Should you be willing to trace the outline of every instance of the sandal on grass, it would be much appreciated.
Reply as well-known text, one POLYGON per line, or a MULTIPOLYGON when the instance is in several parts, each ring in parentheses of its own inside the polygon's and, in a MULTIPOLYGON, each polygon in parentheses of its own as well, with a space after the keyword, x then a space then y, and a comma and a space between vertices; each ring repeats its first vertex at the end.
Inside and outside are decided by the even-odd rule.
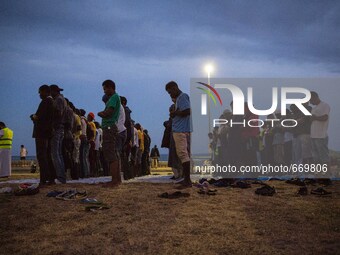
POLYGON ((80 200, 80 203, 85 204, 99 205, 103 204, 103 202, 98 200, 95 198, 84 198, 80 200))
POLYGON ((217 190, 215 189, 199 189, 201 190, 197 191, 198 194, 207 195, 216 195, 217 190))
POLYGON ((87 197, 87 192, 86 191, 82 191, 81 193, 79 190, 75 196, 75 199, 83 199, 87 197))
POLYGON ((103 210, 110 209, 110 207, 106 205, 102 204, 100 205, 90 205, 85 207, 85 211, 90 211, 95 212, 93 211, 103 210))
POLYGON ((46 196, 49 197, 55 197, 61 194, 62 193, 64 192, 62 191, 53 190, 53 191, 48 192, 46 196))
POLYGON ((232 185, 233 186, 231 187, 244 189, 251 188, 251 185, 248 183, 244 181, 237 181, 236 183, 232 185))
POLYGON ((324 189, 320 187, 316 189, 311 191, 311 194, 316 195, 324 196, 327 195, 331 195, 332 193, 333 192, 329 192, 324 189))
POLYGON ((63 200, 70 200, 74 199, 74 198, 77 193, 77 191, 75 190, 68 190, 66 191, 65 191, 56 196, 56 199, 63 200))
POLYGON ((190 195, 190 193, 186 193, 179 191, 175 191, 177 192, 170 193, 166 192, 159 195, 159 197, 163 198, 174 199, 182 197, 189 197, 190 195))
POLYGON ((255 190, 255 194, 259 195, 268 196, 272 196, 276 193, 275 188, 268 185, 266 185, 262 187, 255 190))
POLYGON ((287 184, 291 184, 301 186, 305 186, 305 185, 304 181, 301 180, 297 178, 293 178, 295 179, 287 180, 286 182, 287 184))

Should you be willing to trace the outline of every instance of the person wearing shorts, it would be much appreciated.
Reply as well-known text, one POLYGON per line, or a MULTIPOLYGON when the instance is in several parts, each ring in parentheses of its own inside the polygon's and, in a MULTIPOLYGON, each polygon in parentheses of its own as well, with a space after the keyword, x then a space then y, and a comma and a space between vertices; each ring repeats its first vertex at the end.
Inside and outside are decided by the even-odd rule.
POLYGON ((176 152, 181 162, 183 168, 183 172, 184 180, 180 183, 184 188, 192 186, 190 175, 190 165, 191 161, 190 154, 190 142, 191 124, 190 113, 191 115, 190 101, 189 96, 181 91, 178 87, 177 82, 171 81, 167 83, 165 88, 171 98, 175 98, 175 109, 169 113, 172 120, 172 128, 173 136, 175 144, 176 152))
POLYGON ((104 157, 106 161, 109 165, 109 170, 112 176, 112 181, 104 186, 114 187, 121 184, 121 180, 119 160, 120 158, 117 148, 118 130, 116 124, 119 118, 121 104, 119 95, 116 92, 116 88, 115 83, 111 80, 105 80, 102 85, 105 95, 109 98, 105 105, 105 110, 98 113, 98 116, 102 118, 103 141, 102 146, 104 157))

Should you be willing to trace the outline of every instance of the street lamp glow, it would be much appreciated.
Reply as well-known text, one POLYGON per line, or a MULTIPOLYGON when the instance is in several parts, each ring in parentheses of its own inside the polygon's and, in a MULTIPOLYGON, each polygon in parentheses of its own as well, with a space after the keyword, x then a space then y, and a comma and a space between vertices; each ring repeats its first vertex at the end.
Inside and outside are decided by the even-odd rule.
MULTIPOLYGON (((210 81, 211 73, 212 73, 214 68, 212 64, 211 63, 207 63, 209 64, 206 64, 204 68, 207 73, 208 77, 207 76, 208 80, 208 85, 210 85, 210 81)), ((210 108, 210 96, 208 99, 208 119, 209 119, 208 123, 209 129, 209 133, 211 133, 211 128, 210 121, 211 123, 210 108)))
POLYGON ((210 77, 210 73, 213 72, 213 68, 214 69, 212 65, 213 64, 208 64, 205 66, 205 70, 208 74, 210 77))

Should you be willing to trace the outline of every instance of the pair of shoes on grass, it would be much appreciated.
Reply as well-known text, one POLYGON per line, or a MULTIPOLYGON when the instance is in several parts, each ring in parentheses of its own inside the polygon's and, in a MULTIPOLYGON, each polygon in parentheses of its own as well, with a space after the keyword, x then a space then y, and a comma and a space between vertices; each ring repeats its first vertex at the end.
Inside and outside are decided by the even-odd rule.
POLYGON ((103 202, 99 200, 98 200, 95 198, 84 198, 80 200, 80 203, 85 204, 99 205, 103 204, 103 202))
POLYGON ((322 196, 331 195, 332 193, 333 192, 326 191, 324 188, 320 187, 311 191, 311 194, 316 195, 322 196))
POLYGON ((251 188, 251 184, 250 184, 245 181, 238 181, 236 182, 230 186, 234 188, 239 188, 244 189, 251 188))
POLYGON ((202 188, 196 193, 203 195, 216 195, 217 190, 215 189, 208 189, 202 188))
POLYGON ((14 191, 14 194, 17 196, 31 195, 35 195, 35 194, 39 193, 39 185, 38 183, 34 184, 30 184, 24 183, 19 185, 17 190, 14 191))
POLYGON ((255 194, 265 196, 273 196, 276 192, 275 188, 270 186, 266 184, 262 186, 262 187, 255 190, 255 194))
POLYGON ((95 198, 84 198, 80 200, 81 205, 82 204, 86 204, 85 211, 89 211, 94 212, 94 211, 110 209, 110 207, 102 202, 103 201, 98 200, 95 198))
POLYGON ((112 208, 104 204, 100 204, 102 205, 90 205, 85 207, 85 211, 94 212, 100 210, 106 210, 112 208))
MULTIPOLYGON (((333 193, 328 191, 327 191, 323 188, 321 187, 318 188, 313 190, 312 189, 310 193, 313 195, 325 196, 330 195, 333 193)), ((308 194, 308 190, 306 186, 305 187, 301 187, 298 191, 297 194, 302 196, 306 196, 308 194)))
POLYGON ((287 184, 291 184, 301 186, 305 186, 305 185, 304 181, 301 180, 297 178, 293 178, 295 179, 287 180, 286 182, 287 184))
POLYGON ((74 190, 68 190, 61 193, 55 196, 57 200, 58 199, 63 200, 68 200, 81 199, 87 197, 87 192, 85 191, 77 191, 76 189, 74 190))
POLYGON ((178 191, 171 193, 165 192, 159 195, 160 198, 174 199, 182 197, 189 197, 190 195, 190 193, 186 193, 179 191, 178 191))

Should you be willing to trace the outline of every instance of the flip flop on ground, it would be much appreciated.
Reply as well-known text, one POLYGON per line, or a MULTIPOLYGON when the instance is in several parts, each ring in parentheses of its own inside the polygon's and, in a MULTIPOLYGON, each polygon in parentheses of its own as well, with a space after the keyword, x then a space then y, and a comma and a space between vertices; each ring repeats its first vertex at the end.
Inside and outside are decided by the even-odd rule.
POLYGON ((170 199, 174 199, 182 197, 189 197, 190 195, 190 193, 184 193, 180 191, 178 191, 171 193, 165 192, 159 195, 159 197, 164 198, 170 199))

